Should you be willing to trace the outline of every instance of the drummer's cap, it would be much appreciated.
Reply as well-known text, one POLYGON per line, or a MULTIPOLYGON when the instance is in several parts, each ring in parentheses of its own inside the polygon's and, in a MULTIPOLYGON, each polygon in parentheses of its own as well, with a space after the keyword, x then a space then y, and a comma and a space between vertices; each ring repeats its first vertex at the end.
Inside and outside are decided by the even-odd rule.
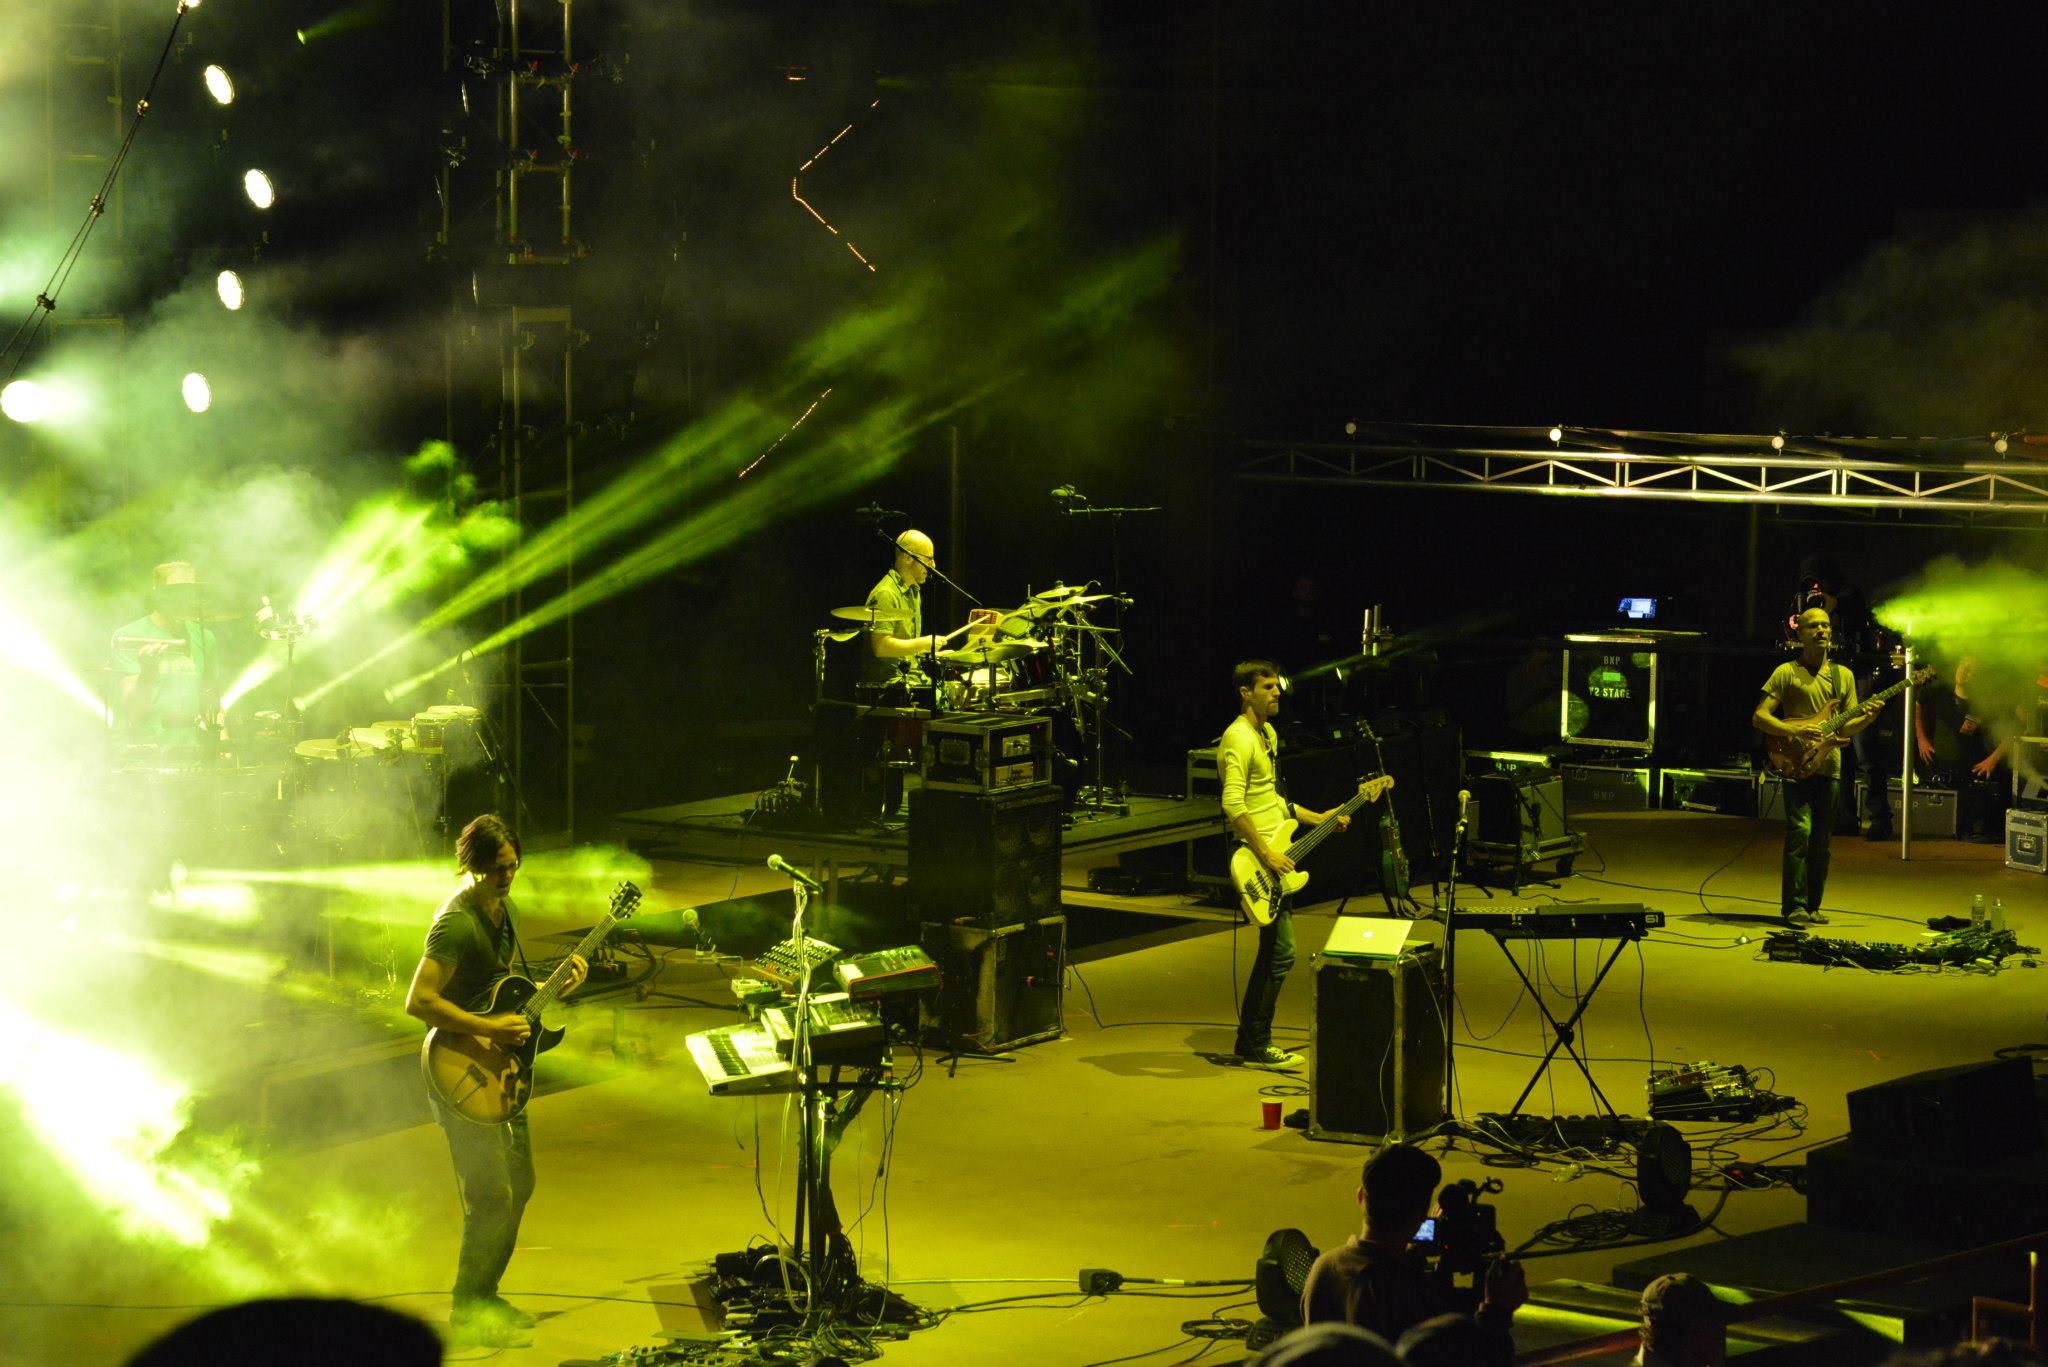
POLYGON ((189 561, 169 561, 154 566, 152 573, 152 587, 163 588, 175 585, 198 585, 197 571, 189 561))

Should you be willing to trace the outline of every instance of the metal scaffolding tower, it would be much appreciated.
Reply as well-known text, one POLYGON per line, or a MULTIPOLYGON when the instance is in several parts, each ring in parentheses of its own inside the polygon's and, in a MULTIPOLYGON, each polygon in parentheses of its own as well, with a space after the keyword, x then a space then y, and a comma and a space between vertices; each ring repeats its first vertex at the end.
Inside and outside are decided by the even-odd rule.
MULTIPOLYGON (((577 424, 574 400, 574 354, 583 342, 570 301, 570 270, 583 252, 573 233, 573 0, 443 0, 443 67, 459 105, 444 156, 437 255, 459 267, 447 341, 448 435, 459 451, 482 445, 477 464, 480 486, 493 489, 525 539, 538 528, 574 515, 577 424), (463 400, 480 353, 495 360, 496 395, 484 397, 477 431, 464 431, 463 400), (487 183, 492 216, 486 231, 479 211, 487 183)), ((575 839, 577 732, 574 613, 525 631, 531 612, 575 589, 576 568, 571 544, 560 567, 514 587, 501 604, 501 623, 521 629, 506 647, 505 750, 521 824, 539 838, 575 839)))

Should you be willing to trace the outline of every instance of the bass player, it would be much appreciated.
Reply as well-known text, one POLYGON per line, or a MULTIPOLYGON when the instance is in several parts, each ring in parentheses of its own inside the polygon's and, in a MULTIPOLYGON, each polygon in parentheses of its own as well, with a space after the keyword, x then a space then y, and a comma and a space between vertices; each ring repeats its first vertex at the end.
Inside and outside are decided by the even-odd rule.
MULTIPOLYGON (((1306 827, 1315 827, 1333 815, 1294 805, 1279 792, 1276 759, 1279 740, 1269 720, 1279 709, 1282 690, 1278 665, 1266 660, 1249 660, 1237 665, 1232 673, 1241 712, 1219 739, 1217 752, 1222 810, 1231 830, 1275 877, 1295 870, 1285 851, 1270 844, 1283 822, 1292 817, 1306 827)), ((1261 926, 1257 953, 1248 976, 1240 1008, 1235 1053, 1245 1066, 1279 1071, 1299 1067, 1301 1057, 1272 1044, 1272 1021, 1281 991, 1296 954, 1290 902, 1282 900, 1270 923, 1261 926)), ((1349 830, 1349 816, 1336 815, 1339 831, 1349 830)))
MULTIPOLYGON (((1836 713, 1849 717, 1833 734, 1846 739, 1874 723, 1877 710, 1859 708, 1855 682, 1847 667, 1829 660, 1833 628, 1826 609, 1813 606, 1797 618, 1798 657, 1779 665, 1768 678, 1752 718, 1752 727, 1768 736, 1805 742, 1819 738, 1824 720, 1836 713)), ((1822 900, 1829 863, 1831 834, 1840 791, 1841 763, 1839 748, 1832 746, 1811 775, 1782 784, 1785 824, 1781 885, 1781 917, 1790 925, 1825 923, 1822 900)))
MULTIPOLYGON (((406 1011, 437 1030, 480 1036, 505 1047, 524 1044, 532 1025, 517 1011, 485 1016, 475 1012, 490 1002, 496 981, 511 971, 515 954, 522 960, 509 897, 521 860, 519 840, 502 817, 486 814, 472 820, 459 835, 455 851, 466 880, 437 910, 405 1001, 406 1011)), ((530 1138, 524 1109, 504 1124, 482 1125, 434 1101, 436 1116, 446 1136, 460 1186, 464 1217, 450 1325, 455 1339, 466 1345, 501 1347, 524 1346, 520 1333, 535 1320, 498 1296, 498 1285, 514 1249, 521 1217, 535 1185, 530 1138)), ((581 956, 572 956, 565 991, 580 985, 588 969, 581 956)))

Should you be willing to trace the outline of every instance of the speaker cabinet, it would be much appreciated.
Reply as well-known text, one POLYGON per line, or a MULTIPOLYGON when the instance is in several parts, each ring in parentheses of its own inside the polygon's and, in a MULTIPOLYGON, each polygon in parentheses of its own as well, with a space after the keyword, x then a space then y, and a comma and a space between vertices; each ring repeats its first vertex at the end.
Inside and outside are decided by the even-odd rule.
POLYGON ((972 924, 987 929, 1059 917, 1062 832, 1059 789, 1050 783, 996 793, 919 790, 911 796, 908 838, 908 876, 910 895, 922 921, 972 924))
POLYGON ((2038 1151, 2043 1143, 2031 1061, 2018 1057, 1928 1070, 1848 1092, 1847 1100, 1851 1134, 1859 1152, 1941 1156, 1957 1162, 1978 1162, 2038 1151))
POLYGON ((1985 1161, 1943 1154, 1921 1155, 1852 1137, 1813 1149, 1807 1160, 1807 1222, 1812 1225, 1854 1232, 1937 1242, 1960 1248, 2025 1237, 2048 1227, 2048 1157, 2036 1151, 1985 1161))
POLYGON ((1434 950, 1387 960, 1340 959, 1319 955, 1313 958, 1309 1138, 1365 1143, 1399 1140, 1418 1133, 1444 1119, 1445 1066, 1442 968, 1434 950))
POLYGON ((1052 918, 993 929, 953 924, 925 924, 922 945, 941 970, 941 987, 936 1004, 926 1007, 925 1032, 942 1045, 970 1044, 988 1052, 1058 1038, 1063 1030, 1063 984, 1065 961, 1065 917, 1052 918))

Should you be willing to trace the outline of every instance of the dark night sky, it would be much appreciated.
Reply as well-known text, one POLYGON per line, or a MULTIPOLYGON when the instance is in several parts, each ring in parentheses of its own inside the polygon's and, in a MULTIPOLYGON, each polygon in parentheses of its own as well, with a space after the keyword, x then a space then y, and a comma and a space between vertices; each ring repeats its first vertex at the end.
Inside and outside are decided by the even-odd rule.
MULTIPOLYGON (((946 281, 944 325, 971 347, 978 322, 1055 291, 1075 273, 1167 235, 1181 247, 1174 285, 1097 357, 1031 374, 962 417, 968 567, 992 601, 1020 599, 1026 582, 1110 575, 1106 533, 1055 520, 1043 490, 1074 480, 1101 502, 1168 502, 1159 525, 1131 524, 1120 543, 1149 749, 1168 756, 1198 730, 1217 691, 1188 683, 1261 640, 1260 614, 1308 567, 1341 609, 1384 600, 1406 629, 1498 602, 1510 634, 1570 619, 1618 588, 1682 592, 1723 640, 1739 639, 1743 513, 1233 485, 1227 435, 1334 438, 1345 420, 1526 423, 1732 431, 1809 430, 1844 411, 1773 409, 1729 351, 1799 324, 1884 244, 2020 219, 2041 201, 2040 100, 2024 70, 2032 7, 1701 5, 1571 7, 1220 3, 799 3, 795 0, 578 1, 587 73, 579 87, 579 315, 590 327, 582 418, 626 425, 625 442, 587 444, 583 479, 600 481, 668 427, 759 381, 798 340, 919 271, 946 281), (850 117, 860 126, 809 183, 887 272, 863 273, 788 198, 793 166, 850 117)), ((599 609, 582 637, 589 710, 623 801, 676 796, 676 765, 705 723, 802 713, 809 629, 829 602, 857 600, 880 567, 863 530, 836 510, 795 519, 736 552, 599 609)), ((436 150, 453 98, 434 68, 438 5, 367 4, 368 24, 300 52, 274 36, 334 6, 268 5, 242 37, 291 111, 235 135, 313 161, 327 188, 275 222, 272 259, 317 261, 374 233, 397 261, 423 261, 436 150)), ((1811 544, 1875 583, 1968 539, 1770 520, 1764 538, 1766 599, 1811 544)), ((943 534, 946 433, 933 432, 875 495, 943 534)), ((394 308, 390 279, 348 279, 316 306, 355 323, 394 308)), ((405 285, 412 300, 460 280, 461 252, 405 285)), ((1959 412, 1951 431, 2023 425, 2028 414, 1959 412)), ((705 789, 767 781, 744 762, 705 789)), ((438 423, 430 400, 392 427, 438 423)), ((482 222, 474 184, 457 221, 482 222)))

